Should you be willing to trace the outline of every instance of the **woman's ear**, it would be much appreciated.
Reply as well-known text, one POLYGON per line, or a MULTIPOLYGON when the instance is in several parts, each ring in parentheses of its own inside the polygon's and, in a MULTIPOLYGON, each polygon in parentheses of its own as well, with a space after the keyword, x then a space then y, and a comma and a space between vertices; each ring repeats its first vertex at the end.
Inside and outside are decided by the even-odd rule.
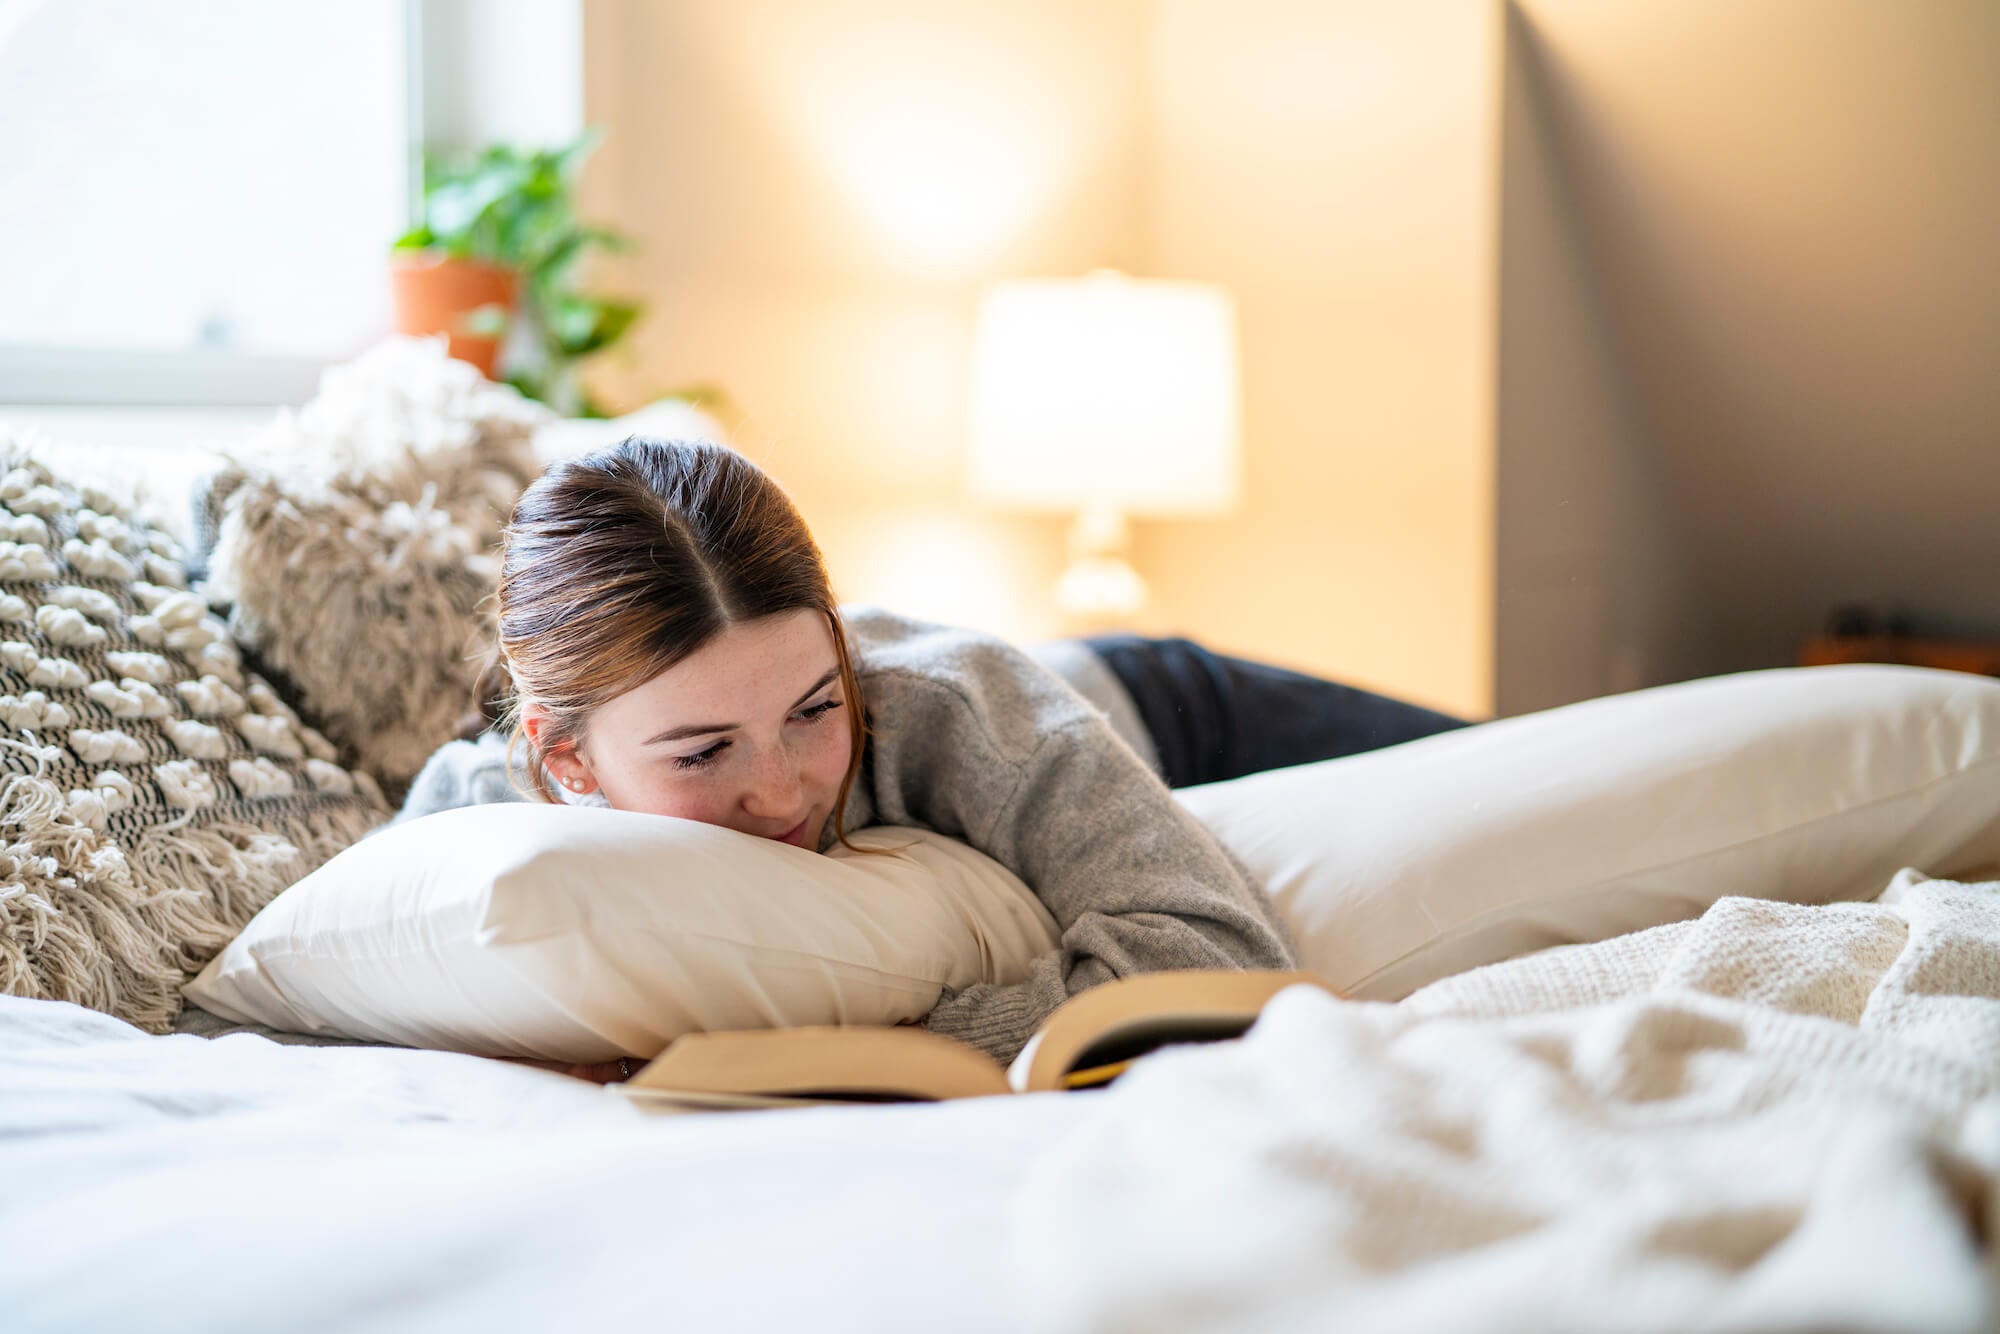
POLYGON ((550 747, 543 744, 550 722, 549 714, 543 706, 531 703, 523 706, 521 718, 522 729, 534 753, 557 782, 568 791, 579 794, 595 791, 597 785, 587 762, 578 752, 572 741, 550 747))

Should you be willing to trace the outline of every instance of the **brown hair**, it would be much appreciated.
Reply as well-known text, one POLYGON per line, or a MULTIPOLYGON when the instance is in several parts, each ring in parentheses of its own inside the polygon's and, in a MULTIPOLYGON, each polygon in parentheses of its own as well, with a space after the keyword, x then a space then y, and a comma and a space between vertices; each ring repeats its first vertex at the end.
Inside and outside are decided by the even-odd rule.
POLYGON ((836 837, 846 845, 845 803, 862 759, 866 733, 864 709, 823 559, 800 513, 776 483, 747 459, 723 446, 633 436, 608 449, 554 465, 521 495, 506 531, 498 596, 499 655, 514 694, 502 720, 513 725, 513 745, 527 741, 519 717, 530 701, 548 712, 540 746, 528 741, 534 796, 557 802, 542 763, 547 752, 575 745, 592 711, 690 656, 726 627, 777 613, 811 608, 826 617, 835 645, 853 752, 832 812, 836 837))

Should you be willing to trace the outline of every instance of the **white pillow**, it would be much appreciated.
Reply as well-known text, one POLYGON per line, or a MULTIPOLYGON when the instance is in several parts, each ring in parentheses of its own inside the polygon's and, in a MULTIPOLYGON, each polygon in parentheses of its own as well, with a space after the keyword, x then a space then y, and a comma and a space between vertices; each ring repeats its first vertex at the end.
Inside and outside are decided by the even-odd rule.
POLYGON ((1608 697, 1423 739, 1386 750, 1184 790, 1180 799, 1263 882, 1298 943, 1302 964, 1353 996, 1390 1001, 1443 976, 1555 944, 1590 941, 1699 914, 1725 894, 1812 903, 1871 898, 1906 864, 1945 876, 2000 860, 2000 680, 1904 667, 1842 666, 1746 673, 1608 697))
POLYGON ((225 1018, 288 1030, 488 1054, 579 1061, 652 1055, 685 1031, 812 1024, 891 1024, 925 1015, 946 986, 1018 981, 1059 939, 1054 920, 1026 885, 984 854, 925 830, 873 828, 852 836, 862 846, 896 852, 826 856, 708 825, 616 810, 506 803, 457 809, 390 827, 347 849, 279 896, 185 990, 189 1000, 225 1018))

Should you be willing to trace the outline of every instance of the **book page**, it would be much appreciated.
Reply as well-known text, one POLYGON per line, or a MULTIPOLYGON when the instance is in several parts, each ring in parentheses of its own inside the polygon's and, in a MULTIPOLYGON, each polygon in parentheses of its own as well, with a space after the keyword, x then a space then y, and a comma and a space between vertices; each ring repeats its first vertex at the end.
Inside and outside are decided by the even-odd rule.
POLYGON ((955 1040, 910 1027, 837 1026, 688 1034, 675 1041, 628 1082, 634 1090, 653 1089, 669 1094, 718 1094, 856 1101, 891 1099, 938 1099, 1008 1093, 1004 1071, 981 1051, 955 1040))
POLYGON ((1008 1087, 1013 1093, 1027 1092, 1027 1077, 1046 1029, 1034 1034, 1009 1066, 1006 1073, 1008 1087))
POLYGON ((1064 1077, 1086 1065, 1104 1063, 1106 1076, 1089 1083, 1108 1082, 1113 1070, 1157 1047, 1184 1041, 1207 1041, 1233 1037, 1248 1029, 1271 997, 1290 985, 1310 985, 1339 994, 1313 974, 1292 970, 1184 970, 1127 976, 1078 993, 1055 1010, 1009 1072, 1009 1084, 1018 1092, 1071 1088, 1064 1077))

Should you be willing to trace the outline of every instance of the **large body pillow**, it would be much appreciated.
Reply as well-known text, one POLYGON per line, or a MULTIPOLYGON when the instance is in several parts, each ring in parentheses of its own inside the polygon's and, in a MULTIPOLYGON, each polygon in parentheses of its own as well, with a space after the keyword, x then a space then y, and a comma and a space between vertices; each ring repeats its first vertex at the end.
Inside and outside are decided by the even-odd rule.
POLYGON ((1904 667, 1841 666, 1746 673, 1613 696, 1443 734, 1371 753, 1184 790, 1180 799, 1264 884, 1293 933, 1304 965, 1356 997, 1392 1000, 1441 977, 1548 946, 1589 941, 1696 915, 1726 894, 1813 903, 1873 897, 1903 865, 1947 876, 2000 862, 2000 680, 1904 667))
POLYGON ((510 803, 463 808, 388 827, 347 850, 274 900, 187 988, 188 999, 225 1018, 287 1030, 495 1055, 583 1061, 654 1054, 682 1032, 818 1023, 891 1024, 924 1016, 947 987, 1023 980, 1032 961, 1057 945, 1056 925, 1037 897, 1003 866, 959 843, 919 829, 872 828, 852 838, 869 852, 816 853, 708 825, 625 811, 510 803))
MULTIPOLYGON (((1180 798, 1264 883, 1299 947, 1301 964, 1353 996, 1393 1000, 1434 979, 1546 946, 1592 940, 1696 915, 1725 894, 1818 903, 1872 896, 1905 864, 1946 876, 2000 860, 2000 681, 1904 668, 1834 667, 1745 674, 1621 695, 1428 738, 1394 748, 1183 791, 1180 798)), ((944 987, 1016 980, 1058 940, 1054 922, 1025 884, 980 852, 921 830, 867 829, 855 841, 897 853, 823 856, 701 824, 606 810, 510 804, 460 809, 390 827, 348 850, 278 898, 189 988, 190 999, 223 1017, 297 1031, 499 1054, 579 1060, 651 1055, 684 1031, 829 1023, 891 1023, 925 1014, 944 987)))

